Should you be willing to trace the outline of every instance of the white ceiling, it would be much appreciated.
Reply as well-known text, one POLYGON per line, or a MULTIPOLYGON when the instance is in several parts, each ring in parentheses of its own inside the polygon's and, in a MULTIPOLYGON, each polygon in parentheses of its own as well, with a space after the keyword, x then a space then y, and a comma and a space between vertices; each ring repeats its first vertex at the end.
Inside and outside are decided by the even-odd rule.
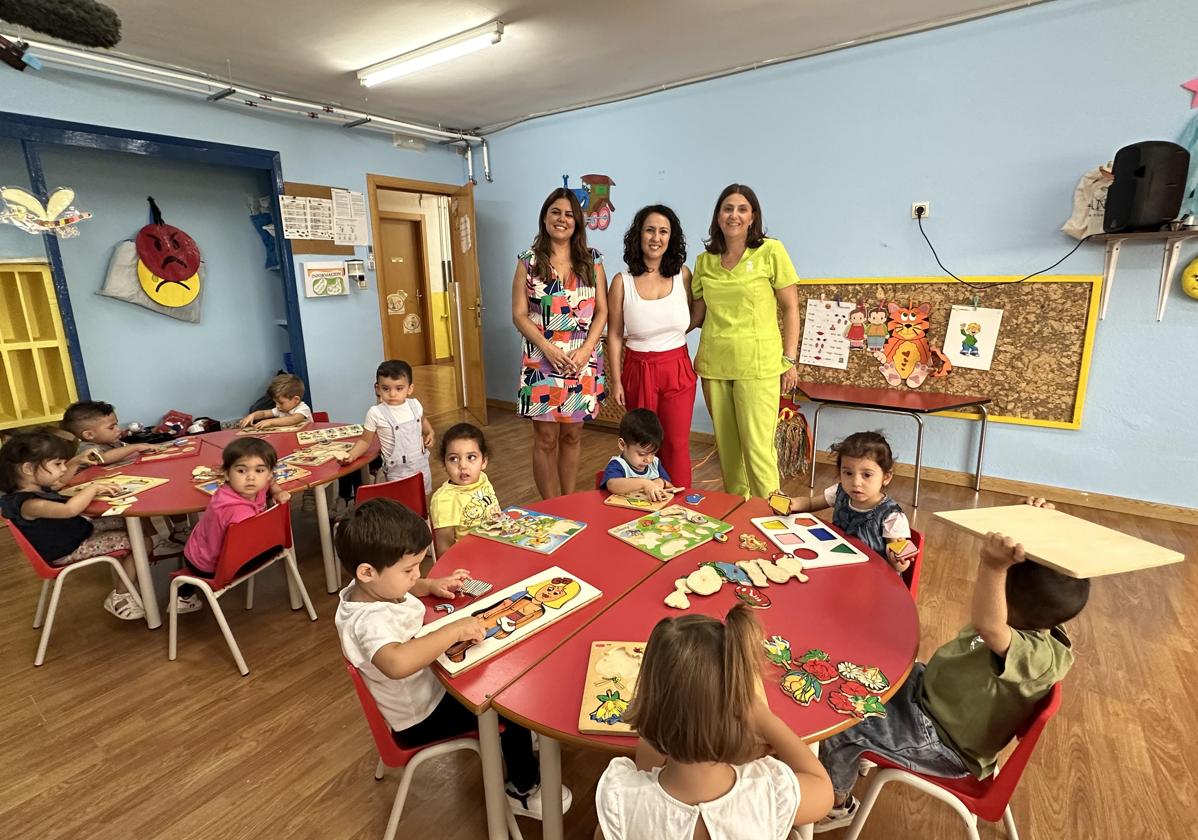
POLYGON ((119 53, 233 80, 246 85, 395 118, 465 129, 483 128, 749 65, 908 29, 918 29, 1024 4, 1005 0, 647 0, 516 0, 412 2, 408 0, 209 0, 182 3, 163 0, 103 0, 120 14, 124 28, 119 53), (481 52, 371 89, 361 88, 354 73, 358 69, 494 19, 507 24, 502 43, 481 52))

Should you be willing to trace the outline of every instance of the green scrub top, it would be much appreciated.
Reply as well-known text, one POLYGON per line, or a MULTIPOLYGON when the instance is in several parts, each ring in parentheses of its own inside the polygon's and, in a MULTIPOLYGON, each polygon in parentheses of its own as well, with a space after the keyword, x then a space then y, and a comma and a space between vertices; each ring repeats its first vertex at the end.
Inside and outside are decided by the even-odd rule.
POLYGON ((692 283, 693 296, 706 302, 706 315, 695 360, 695 370, 703 378, 725 380, 762 379, 785 372, 790 367, 783 359, 782 337, 778 322, 776 291, 798 283, 799 277, 783 245, 776 239, 767 238, 759 247, 746 249, 737 265, 730 272, 721 265, 721 255, 704 252, 697 257, 692 283))

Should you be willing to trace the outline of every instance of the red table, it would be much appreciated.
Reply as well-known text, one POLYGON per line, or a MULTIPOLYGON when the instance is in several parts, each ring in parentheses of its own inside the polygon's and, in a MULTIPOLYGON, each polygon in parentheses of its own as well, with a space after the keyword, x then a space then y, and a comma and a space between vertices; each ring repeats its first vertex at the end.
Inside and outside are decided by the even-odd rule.
MULTIPOLYGON (((986 396, 968 396, 927 392, 910 389, 898 389, 867 387, 800 381, 796 386, 809 401, 818 403, 811 424, 813 449, 819 450, 816 444, 820 411, 828 405, 857 410, 908 416, 914 419, 917 425, 917 436, 912 507, 918 506, 924 425, 922 415, 944 411, 972 408, 979 412, 981 419, 974 490, 980 490, 982 464, 991 398, 986 396)), ((813 460, 810 486, 814 489, 815 473, 813 460)))
MULTIPOLYGON (((674 582, 707 561, 736 561, 757 555, 737 546, 739 533, 760 534, 749 518, 773 515, 765 500, 751 499, 725 519, 735 526, 727 544, 709 543, 668 562, 496 696, 492 704, 498 713, 542 734, 542 755, 549 739, 627 755, 633 754, 636 740, 630 736, 585 735, 578 732, 578 717, 585 690, 585 673, 591 644, 596 641, 643 641, 661 618, 683 614, 665 605, 664 598, 674 589, 674 582)), ((843 660, 880 667, 892 684, 882 698, 889 699, 906 678, 918 652, 919 626, 915 605, 900 577, 878 555, 856 542, 871 558, 867 563, 809 571, 809 583, 773 584, 762 591, 773 601, 771 607, 757 612, 768 636, 778 634, 789 640, 796 659, 812 647, 826 651, 834 663, 843 660)), ((802 707, 779 688, 783 669, 767 664, 766 691, 771 708, 806 741, 814 743, 853 725, 856 721, 836 713, 824 700, 802 707)), ((726 584, 713 596, 690 595, 691 611, 722 618, 737 601, 731 585, 726 584)), ((545 790, 543 803, 555 801, 553 790, 545 790)), ((546 787, 556 779, 546 775, 542 762, 542 778, 546 787)), ((551 837, 548 821, 544 836, 551 837)))
MULTIPOLYGON (((237 437, 236 431, 228 431, 187 437, 187 445, 197 446, 196 451, 186 456, 162 460, 139 461, 88 468, 70 479, 72 485, 111 475, 124 475, 166 478, 168 483, 137 493, 137 500, 122 513, 129 534, 148 626, 152 629, 161 625, 161 616, 154 591, 141 518, 197 513, 207 508, 210 496, 197 488, 192 480, 192 471, 197 465, 220 469, 224 447, 237 437)), ((282 485, 287 491, 298 492, 311 487, 317 488, 366 465, 378 453, 376 442, 362 458, 348 464, 331 461, 319 466, 303 467, 311 474, 282 485)), ((332 545, 327 503, 324 493, 318 490, 314 493, 328 592, 336 592, 339 587, 339 577, 332 545)), ((299 445, 294 433, 263 435, 274 446, 281 456, 292 453, 299 445)), ((96 518, 110 509, 106 501, 96 499, 85 512, 96 518)), ((292 607, 297 610, 300 605, 298 593, 291 592, 292 607)), ((339 424, 317 423, 305 428, 323 428, 339 424)))
MULTIPOLYGON (((594 490, 530 504, 530 509, 587 522, 586 528, 553 554, 545 555, 474 536, 464 537, 441 557, 430 572, 430 576, 446 575, 456 568, 468 568, 474 578, 493 583, 496 589, 479 599, 453 601, 457 610, 468 610, 475 601, 484 603, 495 598, 494 592, 551 566, 559 566, 601 590, 603 595, 500 654, 453 678, 438 668, 434 669, 450 693, 479 716, 480 739, 488 806, 488 825, 492 839, 506 838, 497 718, 491 707, 491 699, 646 578, 661 570, 662 562, 608 535, 608 530, 643 515, 634 510, 603 504, 608 493, 594 490)), ((711 516, 723 518, 744 500, 740 496, 719 492, 707 492, 699 504, 687 505, 711 516)), ((555 764, 556 744, 541 743, 542 774, 547 762, 555 767, 560 787, 560 765, 555 764)), ((426 623, 442 616, 433 609, 442 599, 426 598, 426 623)), ((677 502, 684 505, 685 494, 678 495, 677 502)))

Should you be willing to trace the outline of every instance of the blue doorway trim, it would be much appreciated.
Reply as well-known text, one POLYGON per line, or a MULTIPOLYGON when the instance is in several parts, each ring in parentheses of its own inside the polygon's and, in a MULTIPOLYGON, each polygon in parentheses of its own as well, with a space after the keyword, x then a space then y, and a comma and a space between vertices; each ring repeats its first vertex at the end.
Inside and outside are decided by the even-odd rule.
MULTIPOLYGON (((0 111, 0 137, 21 141, 32 189, 45 200, 46 186, 37 144, 60 145, 255 170, 265 173, 272 187, 271 205, 276 229, 281 235, 282 227, 278 196, 284 191, 281 158, 277 151, 125 130, 120 128, 70 122, 0 111)), ((307 403, 312 404, 313 400, 307 367, 294 264, 289 242, 280 236, 275 237, 280 251, 280 272, 287 316, 287 333, 294 372, 305 382, 307 403)), ((81 398, 88 392, 86 376, 57 239, 46 233, 43 238, 68 339, 69 350, 81 398)))

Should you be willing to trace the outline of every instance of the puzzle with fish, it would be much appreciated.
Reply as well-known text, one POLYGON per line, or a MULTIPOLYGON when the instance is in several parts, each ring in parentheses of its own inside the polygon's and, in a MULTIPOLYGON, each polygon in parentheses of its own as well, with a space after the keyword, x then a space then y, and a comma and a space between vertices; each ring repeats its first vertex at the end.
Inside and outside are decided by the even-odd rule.
POLYGON ((659 511, 618 526, 608 531, 611 535, 663 561, 667 561, 714 539, 717 535, 726 533, 733 528, 730 524, 679 505, 672 505, 659 511))
POLYGON ((866 562, 868 556, 850 544, 830 527, 811 515, 799 513, 788 516, 771 516, 754 518, 750 520, 768 539, 782 551, 802 560, 804 568, 811 569, 866 562))

